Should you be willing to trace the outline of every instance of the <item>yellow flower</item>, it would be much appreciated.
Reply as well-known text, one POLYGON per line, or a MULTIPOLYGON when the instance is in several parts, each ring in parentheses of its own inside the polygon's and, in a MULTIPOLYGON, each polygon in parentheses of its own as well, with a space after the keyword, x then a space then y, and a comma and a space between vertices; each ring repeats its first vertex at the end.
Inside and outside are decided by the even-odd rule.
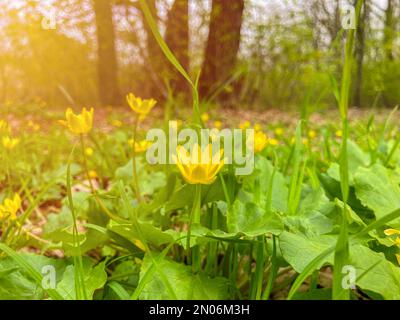
POLYGON ((91 147, 87 147, 85 150, 86 155, 90 157, 91 156, 93 155, 94 151, 91 147))
POLYGON ((8 136, 6 136, 2 138, 2 143, 5 148, 9 150, 10 150, 16 147, 16 145, 18 145, 20 141, 20 139, 16 138, 11 138, 8 136))
POLYGON ((261 131, 257 131, 259 132, 255 132, 254 137, 254 151, 257 153, 263 151, 268 144, 268 139, 267 135, 263 132, 261 131))
MULTIPOLYGON (((392 237, 391 239, 393 243, 399 247, 400 247, 400 230, 392 229, 386 229, 384 232, 386 236, 395 236, 394 239, 392 237)), ((399 266, 400 264, 400 254, 396 254, 396 259, 397 259, 399 266)))
POLYGON ((247 121, 245 121, 241 123, 240 122, 239 128, 243 130, 250 128, 251 124, 250 122, 246 120, 247 121))
MULTIPOLYGON (((136 142, 135 145, 135 152, 137 153, 141 153, 147 151, 152 144, 152 143, 146 140, 141 140, 143 141, 136 142)), ((134 139, 130 139, 128 142, 130 146, 133 146, 134 139)))
POLYGON ((9 216, 12 220, 16 219, 16 214, 21 207, 21 199, 19 195, 15 194, 13 198, 14 199, 5 199, 2 205, 0 205, 0 219, 4 217, 9 216))
POLYGON ((277 137, 279 137, 283 135, 284 131, 282 128, 276 128, 274 132, 277 137))
POLYGON ((257 122, 254 126, 254 130, 257 131, 262 131, 262 125, 258 123, 257 122))
POLYGON ((214 127, 219 130, 222 128, 222 122, 218 120, 214 122, 214 127))
POLYGON ((62 124, 68 127, 69 130, 73 133, 78 135, 81 134, 85 134, 89 132, 92 128, 93 126, 93 121, 94 109, 92 108, 88 112, 86 108, 83 108, 81 114, 75 115, 70 107, 66 111, 66 121, 62 120, 58 121, 62 124))
POLYGON ((40 126, 41 125, 37 124, 31 120, 28 122, 28 127, 32 128, 34 131, 38 131, 40 130, 40 126))
POLYGON ((205 114, 204 112, 201 116, 201 120, 205 123, 206 123, 208 122, 210 118, 209 114, 205 112, 205 114))
POLYGON ((335 136, 339 138, 340 138, 344 135, 343 134, 342 130, 338 130, 335 132, 335 136))
POLYGON ((386 229, 384 232, 386 236, 399 235, 400 235, 400 231, 395 229, 386 229))
POLYGON ((312 130, 311 129, 308 133, 308 136, 310 139, 314 139, 317 135, 316 131, 312 130))
POLYGON ((269 139, 268 140, 268 144, 272 146, 275 146, 279 145, 279 141, 277 139, 271 138, 269 139))
POLYGON ((186 182, 190 184, 196 184, 211 185, 215 180, 217 175, 224 165, 224 160, 222 158, 223 154, 223 150, 221 150, 214 155, 212 151, 212 145, 208 144, 204 151, 196 142, 190 153, 182 146, 177 147, 177 156, 174 156, 177 166, 186 182))
POLYGON ((98 176, 97 172, 93 170, 90 170, 89 173, 88 172, 90 178, 93 179, 97 178, 98 176))
POLYGON ((0 133, 10 133, 11 131, 11 129, 8 123, 4 120, 0 120, 0 133))
POLYGON ((139 119, 141 120, 145 119, 150 112, 155 106, 158 102, 153 99, 150 99, 144 100, 141 98, 135 96, 135 95, 131 93, 129 94, 128 94, 126 98, 129 105, 132 110, 139 115, 139 119))
POLYGON ((111 124, 114 126, 120 128, 118 127, 122 127, 123 123, 119 120, 112 120, 111 124))

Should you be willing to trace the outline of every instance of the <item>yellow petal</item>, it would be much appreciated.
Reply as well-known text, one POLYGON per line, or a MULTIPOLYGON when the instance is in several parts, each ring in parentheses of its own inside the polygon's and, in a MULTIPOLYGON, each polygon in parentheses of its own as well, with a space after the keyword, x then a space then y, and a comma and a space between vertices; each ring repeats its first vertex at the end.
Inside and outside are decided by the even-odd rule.
POLYGON ((389 236, 396 235, 400 234, 400 231, 395 229, 386 229, 384 232, 386 236, 389 236))

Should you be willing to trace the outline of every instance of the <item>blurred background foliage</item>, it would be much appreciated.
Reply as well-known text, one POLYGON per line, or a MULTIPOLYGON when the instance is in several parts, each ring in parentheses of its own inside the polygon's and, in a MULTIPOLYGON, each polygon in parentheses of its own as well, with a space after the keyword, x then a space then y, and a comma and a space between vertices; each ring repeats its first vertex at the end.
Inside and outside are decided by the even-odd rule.
MULTIPOLYGON (((200 89, 202 100, 223 107, 256 109, 277 108, 284 110, 298 109, 308 96, 316 110, 335 105, 333 85, 339 81, 343 58, 344 36, 342 30, 343 7, 353 1, 328 0, 147 0, 166 42, 182 64, 193 77, 201 70, 200 89)), ((34 102, 55 106, 86 105, 118 106, 124 104, 123 96, 129 92, 145 97, 152 97, 163 101, 171 91, 175 99, 184 105, 190 93, 188 86, 166 60, 146 24, 138 2, 134 0, 1 0, 0 5, 0 106, 12 106, 34 102)), ((353 72, 352 105, 360 107, 394 107, 400 100, 400 0, 365 0, 357 33, 357 45, 354 56, 356 62, 353 72)))

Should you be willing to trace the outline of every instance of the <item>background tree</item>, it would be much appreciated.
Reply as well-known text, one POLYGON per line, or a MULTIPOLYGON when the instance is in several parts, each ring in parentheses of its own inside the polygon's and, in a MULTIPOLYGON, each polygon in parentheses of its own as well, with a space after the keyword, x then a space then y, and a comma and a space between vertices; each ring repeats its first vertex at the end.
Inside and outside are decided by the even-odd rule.
POLYGON ((363 74, 364 61, 365 49, 365 44, 367 28, 369 24, 369 15, 370 5, 368 0, 364 0, 363 5, 361 11, 360 17, 356 32, 356 42, 355 49, 357 74, 356 75, 354 94, 354 105, 361 107, 362 105, 362 96, 363 74))
MULTIPOLYGON (((166 43, 185 69, 185 70, 189 71, 190 64, 189 51, 189 5, 188 0, 175 0, 172 7, 169 12, 166 29, 166 43)), ((169 75, 172 89, 182 94, 186 94, 189 89, 187 82, 169 63, 168 65, 170 70, 169 75)))
MULTIPOLYGON (((354 0, 341 1, 337 0, 282 1, 276 0, 147 0, 168 45, 186 69, 202 70, 200 85, 202 98, 216 97, 215 103, 264 109, 271 108, 297 109, 304 97, 304 92, 314 92, 315 108, 333 107, 336 102, 331 90, 332 76, 340 81, 343 39, 340 11, 343 3, 353 4, 354 0), (225 85, 234 79, 231 85, 225 85)), ((167 96, 166 79, 176 95, 189 91, 182 77, 176 73, 164 56, 145 22, 137 0, 50 0, 46 1, 22 0, 2 0, 0 4, 0 104, 10 100, 25 102, 40 98, 56 106, 118 104, 124 94, 131 91, 146 98, 154 97, 161 102, 167 96), (41 25, 42 18, 53 12, 57 13, 57 28, 48 30, 41 25)), ((362 13, 362 23, 357 31, 356 64, 354 70, 353 103, 365 107, 373 105, 391 107, 400 103, 400 51, 399 32, 400 0, 365 0, 366 5, 362 13)))
POLYGON ((384 37, 384 46, 386 57, 389 61, 394 59, 393 52, 393 44, 395 28, 394 20, 395 0, 387 0, 387 7, 385 13, 384 37))
POLYGON ((96 16, 97 38, 98 68, 99 90, 99 95, 102 105, 117 105, 121 102, 118 81, 118 67, 115 43, 115 35, 112 8, 112 1, 106 0, 93 0, 95 14, 96 16))
POLYGON ((205 56, 202 69, 202 74, 200 82, 200 93, 203 98, 210 95, 216 88, 229 79, 236 65, 240 45, 241 35, 242 21, 244 9, 244 0, 231 1, 229 0, 212 0, 212 7, 208 38, 205 52, 205 56))

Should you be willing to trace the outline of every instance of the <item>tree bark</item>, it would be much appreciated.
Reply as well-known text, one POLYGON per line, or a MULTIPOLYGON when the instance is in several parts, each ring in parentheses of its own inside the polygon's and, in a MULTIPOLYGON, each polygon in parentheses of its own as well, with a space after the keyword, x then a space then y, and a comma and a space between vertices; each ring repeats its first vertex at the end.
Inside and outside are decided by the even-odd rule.
MULTIPOLYGON (((175 0, 173 5, 169 12, 166 33, 166 42, 169 47, 183 67, 187 70, 189 70, 190 61, 189 56, 189 7, 188 0, 175 0)), ((168 63, 170 69, 169 76, 171 87, 175 92, 186 94, 189 88, 185 79, 168 63)))
POLYGON ((234 69, 237 61, 237 55, 239 50, 244 7, 244 0, 213 0, 208 39, 205 54, 202 70, 202 74, 200 84, 200 93, 202 97, 208 96, 219 86, 228 80, 234 69))
POLYGON ((116 54, 115 39, 115 34, 112 11, 112 5, 110 0, 94 0, 93 2, 96 19, 97 32, 98 52, 98 68, 99 94, 100 100, 103 105, 117 105, 121 102, 120 97, 121 99, 118 83, 118 66, 116 54))
MULTIPOLYGON (((159 83, 163 83, 163 80, 166 75, 166 59, 150 28, 142 12, 142 17, 147 36, 147 60, 159 82, 159 83)), ((155 0, 146 0, 154 20, 158 23, 159 18, 155 2, 155 0)))
POLYGON ((354 104, 359 107, 361 107, 362 101, 362 96, 363 74, 363 68, 365 51, 365 47, 366 27, 368 24, 369 8, 369 4, 367 0, 365 0, 363 4, 362 10, 356 32, 356 37, 357 37, 355 53, 356 57, 357 73, 355 87, 354 104))
POLYGON ((391 61, 394 59, 393 52, 393 44, 394 24, 394 0, 388 0, 388 6, 386 10, 384 37, 385 44, 384 42, 386 58, 391 61))

